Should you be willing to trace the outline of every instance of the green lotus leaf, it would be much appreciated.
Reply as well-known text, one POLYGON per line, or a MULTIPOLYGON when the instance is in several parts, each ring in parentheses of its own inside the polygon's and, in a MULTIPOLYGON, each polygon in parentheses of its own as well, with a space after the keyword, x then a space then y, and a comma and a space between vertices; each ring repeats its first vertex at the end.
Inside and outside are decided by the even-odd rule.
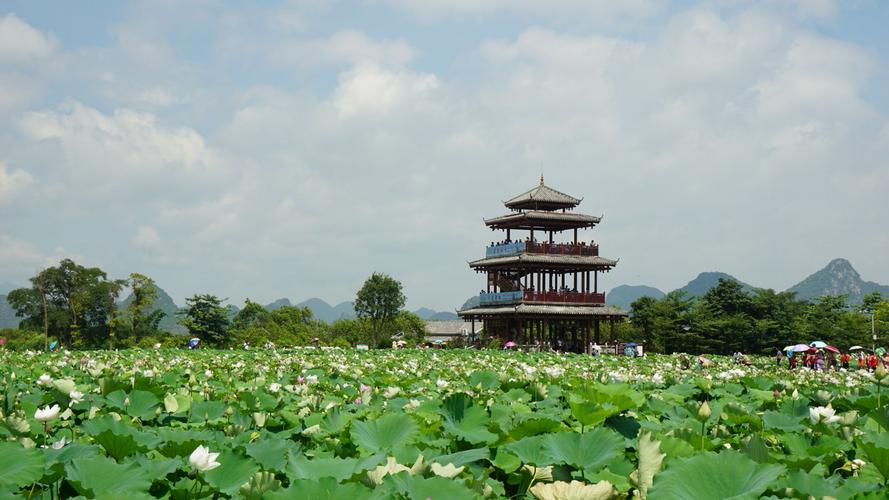
POLYGON ((291 481, 290 487, 268 493, 263 497, 270 500, 306 500, 329 499, 344 499, 357 500, 379 498, 374 491, 357 483, 349 483, 339 484, 335 478, 322 478, 318 480, 303 479, 291 481))
POLYGON ((209 485, 218 491, 226 494, 231 495, 238 491, 243 484, 248 482, 253 475, 259 470, 259 466, 253 460, 230 451, 225 451, 216 459, 221 465, 211 470, 204 473, 204 477, 209 485))
POLYGON ((655 477, 652 488, 648 491, 648 498, 653 500, 664 499, 705 500, 717 498, 724 499, 740 499, 755 498, 762 494, 781 474, 785 468, 775 464, 758 464, 738 452, 729 451, 718 454, 710 453, 699 454, 687 459, 679 459, 672 463, 662 472, 655 477))
POLYGON ((257 472, 252 476, 248 482, 241 486, 239 493, 245 498, 249 500, 261 500, 267 494, 274 491, 280 490, 282 485, 281 481, 277 480, 272 472, 257 472))
POLYGON ((410 416, 398 413, 385 414, 374 421, 354 421, 352 425, 351 436, 354 443, 365 452, 373 453, 390 450, 396 446, 413 442, 418 429, 417 425, 410 416))
POLYGON ((794 489, 797 493, 801 493, 816 498, 823 498, 825 497, 838 498, 838 489, 834 483, 818 475, 799 470, 795 470, 788 473, 784 482, 784 486, 794 489))
POLYGON ((347 479, 357 472, 358 459, 352 458, 317 458, 310 460, 301 455, 290 455, 286 468, 286 474, 291 480, 308 479, 315 479, 327 477, 332 477, 338 481, 342 481, 347 479))
POLYGON ((490 450, 487 448, 477 448, 439 456, 431 460, 442 465, 451 464, 458 467, 470 463, 490 458, 490 450))
POLYGON ((614 431, 603 427, 599 427, 582 434, 574 432, 558 433, 543 435, 541 443, 544 448, 544 452, 550 459, 550 463, 563 463, 582 470, 594 471, 604 467, 607 463, 621 454, 624 449, 624 439, 614 431))
POLYGON ((858 441, 860 448, 864 451, 870 465, 876 468, 882 476, 885 483, 889 483, 889 433, 882 432, 880 433, 868 433, 860 437, 858 441))
POLYGON ((459 500, 480 498, 478 494, 466 487, 462 482, 437 476, 426 478, 416 475, 412 475, 405 471, 397 474, 385 476, 384 482, 392 484, 396 490, 406 497, 413 500, 423 500, 437 498, 459 500))
POLYGON ((287 462, 287 451, 297 452, 301 447, 296 443, 282 439, 267 439, 247 444, 245 448, 247 455, 253 458, 266 470, 284 471, 284 467, 287 462))
POLYGON ((192 403, 190 420, 193 422, 204 422, 218 419, 224 416, 228 407, 224 402, 211 400, 212 401, 201 401, 192 403))
POLYGON ((66 478, 79 493, 89 498, 153 498, 147 493, 151 485, 150 471, 144 469, 135 463, 119 464, 108 458, 99 456, 78 459, 71 462, 65 466, 66 478))
POLYGON ((155 417, 155 409, 160 404, 160 400, 153 393, 140 390, 135 390, 130 392, 128 396, 129 404, 126 408, 127 414, 144 420, 155 417))
POLYGON ((517 456, 523 463, 541 466, 552 464, 552 459, 544 448, 544 439, 545 435, 541 436, 535 436, 527 437, 513 443, 511 443, 500 448, 501 450, 505 450, 517 456))
POLYGON ((766 428, 772 429, 776 429, 784 431, 793 432, 801 431, 805 428, 801 423, 800 418, 785 414, 785 413, 770 410, 765 412, 764 411, 762 418, 766 428))
POLYGON ((12 442, 0 442, 0 487, 11 487, 16 488, 24 486, 40 479, 44 471, 44 455, 37 450, 23 448, 20 444, 12 442))
POLYGON ((470 374, 468 382, 470 387, 475 388, 479 388, 483 390, 491 390, 499 387, 500 383, 500 378, 498 374, 491 371, 483 370, 479 370, 470 374))
POLYGON ((473 444, 493 444, 499 437, 495 434, 490 432, 486 426, 490 423, 490 419, 482 408, 475 406, 471 406, 462 412, 461 418, 458 420, 450 418, 446 418, 444 422, 444 426, 447 431, 473 444))

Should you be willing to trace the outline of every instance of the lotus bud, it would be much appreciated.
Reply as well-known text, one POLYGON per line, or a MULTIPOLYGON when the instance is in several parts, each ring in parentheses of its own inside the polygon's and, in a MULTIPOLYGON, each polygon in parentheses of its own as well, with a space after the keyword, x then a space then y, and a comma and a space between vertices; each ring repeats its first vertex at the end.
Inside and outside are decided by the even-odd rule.
POLYGON ((775 389, 773 392, 773 396, 775 400, 779 399, 780 395, 780 393, 778 389, 775 389))
POLYGON ((791 396, 792 400, 796 401, 799 400, 800 396, 798 391, 796 390, 798 389, 794 389, 791 396))
POLYGON ((711 410, 707 401, 705 400, 701 405, 698 411, 698 415, 701 420, 707 420, 711 415, 711 410))
POLYGON ((880 379, 884 378, 887 374, 887 372, 883 364, 884 363, 878 363, 875 370, 875 374, 878 379, 880 379))

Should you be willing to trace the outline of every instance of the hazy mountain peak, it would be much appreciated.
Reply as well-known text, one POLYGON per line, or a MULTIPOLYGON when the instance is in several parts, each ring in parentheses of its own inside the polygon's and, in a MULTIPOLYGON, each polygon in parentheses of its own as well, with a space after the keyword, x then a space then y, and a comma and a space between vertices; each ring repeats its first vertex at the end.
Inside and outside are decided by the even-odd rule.
POLYGON ((825 267, 809 276, 788 290, 796 293, 798 298, 808 300, 827 295, 848 295, 849 303, 860 303, 865 295, 876 291, 880 292, 885 296, 889 297, 889 287, 873 282, 865 282, 847 259, 837 258, 829 262, 825 267))

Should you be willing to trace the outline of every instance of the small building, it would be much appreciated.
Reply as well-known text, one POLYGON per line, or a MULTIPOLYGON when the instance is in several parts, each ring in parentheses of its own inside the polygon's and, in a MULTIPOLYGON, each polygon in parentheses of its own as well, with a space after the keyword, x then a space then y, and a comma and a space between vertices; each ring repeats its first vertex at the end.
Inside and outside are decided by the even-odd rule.
POLYGON ((470 341, 478 338, 483 328, 483 321, 476 321, 474 326, 472 322, 460 320, 441 320, 439 321, 425 321, 427 332, 424 341, 434 343, 446 343, 456 338, 461 338, 470 341))

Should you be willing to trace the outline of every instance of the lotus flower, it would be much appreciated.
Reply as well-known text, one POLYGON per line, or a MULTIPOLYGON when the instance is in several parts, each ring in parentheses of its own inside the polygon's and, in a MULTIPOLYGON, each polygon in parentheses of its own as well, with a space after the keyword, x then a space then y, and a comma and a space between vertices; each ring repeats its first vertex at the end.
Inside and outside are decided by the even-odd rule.
POLYGON ((39 422, 49 422, 57 418, 59 414, 60 410, 59 406, 56 404, 51 407, 49 405, 42 409, 38 409, 35 413, 34 418, 39 422))
POLYGON ((77 404, 81 402, 84 395, 83 393, 75 390, 69 393, 69 397, 70 401, 69 405, 72 405, 77 404))
POLYGON ((841 420, 841 417, 835 415, 835 410, 829 405, 825 407, 816 407, 810 408, 810 421, 815 424, 823 422, 824 423, 833 423, 841 420))
POLYGON ((189 462, 194 469, 200 472, 212 470, 221 465, 220 463, 216 461, 220 453, 211 453, 209 448, 199 445, 191 454, 189 457, 189 462))
POLYGON ((42 374, 38 379, 38 384, 46 386, 52 383, 52 378, 48 375, 46 374, 42 374))

